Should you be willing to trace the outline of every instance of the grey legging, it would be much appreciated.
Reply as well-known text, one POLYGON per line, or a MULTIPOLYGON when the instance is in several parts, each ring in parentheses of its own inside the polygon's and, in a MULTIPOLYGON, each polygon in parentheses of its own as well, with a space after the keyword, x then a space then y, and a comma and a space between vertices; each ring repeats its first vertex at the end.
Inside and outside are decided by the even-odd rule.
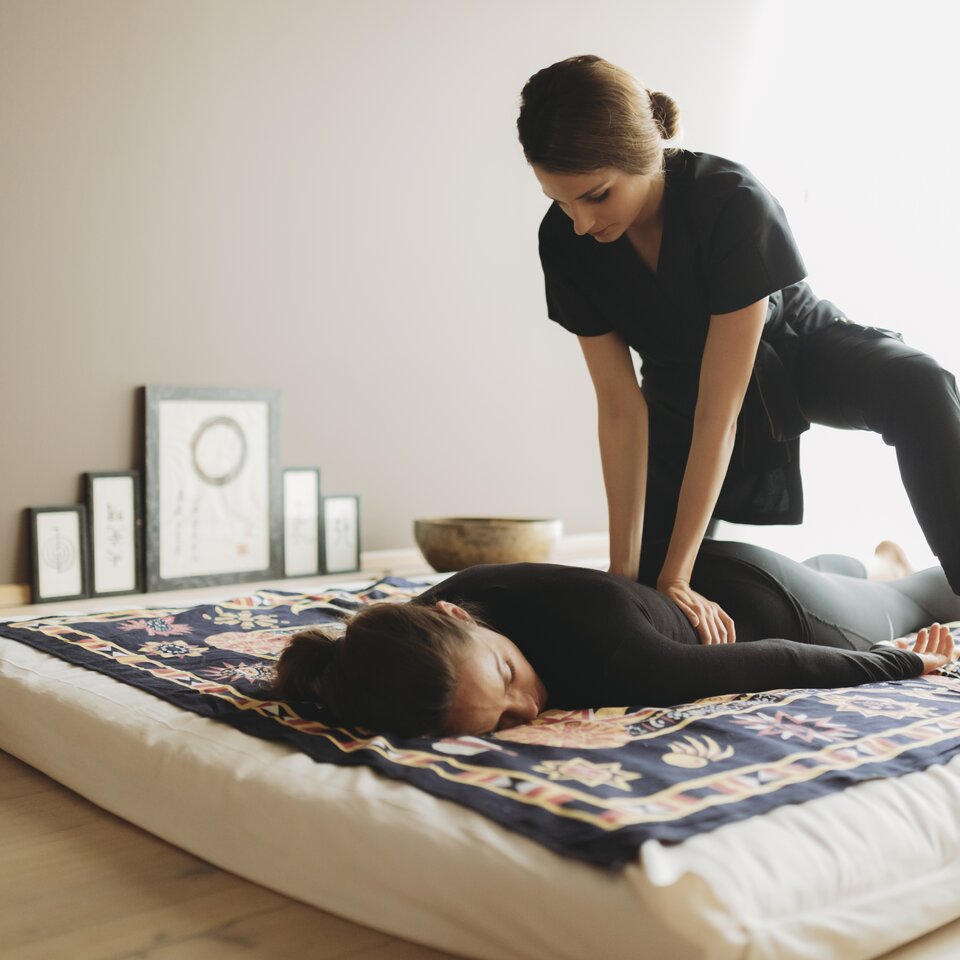
POLYGON ((960 620, 960 597, 954 594, 941 568, 935 566, 894 581, 868 581, 863 563, 841 555, 820 555, 800 564, 763 547, 737 542, 705 540, 693 573, 692 586, 723 607, 735 622, 738 642, 774 637, 862 651, 878 642, 901 636, 935 622, 960 620))

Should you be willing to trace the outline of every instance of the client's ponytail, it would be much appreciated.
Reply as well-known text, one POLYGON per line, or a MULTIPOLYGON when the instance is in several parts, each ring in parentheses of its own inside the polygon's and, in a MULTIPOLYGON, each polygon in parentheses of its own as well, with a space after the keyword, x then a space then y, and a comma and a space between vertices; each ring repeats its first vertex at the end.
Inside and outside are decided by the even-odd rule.
POLYGON ((320 627, 310 627, 294 635, 290 640, 277 664, 274 691, 281 699, 314 702, 328 707, 338 714, 336 703, 338 699, 335 673, 338 654, 342 645, 342 639, 331 636, 320 627))
POLYGON ((340 722, 378 731, 389 731, 405 735, 441 734, 456 683, 460 659, 472 640, 467 624, 432 607, 411 603, 375 603, 350 617, 343 638, 334 638, 320 627, 307 628, 293 636, 279 659, 270 696, 278 700, 315 702, 330 710, 340 722))

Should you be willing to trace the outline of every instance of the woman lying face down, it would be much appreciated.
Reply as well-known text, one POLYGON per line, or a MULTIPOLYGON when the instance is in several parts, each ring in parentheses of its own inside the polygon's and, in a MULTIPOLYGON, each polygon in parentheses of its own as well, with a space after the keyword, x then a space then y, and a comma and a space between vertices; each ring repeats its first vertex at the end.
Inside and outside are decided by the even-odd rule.
MULTIPOLYGON (((802 568, 804 577, 829 578, 835 604, 838 582, 850 598, 850 636, 810 632, 801 619, 793 627, 771 602, 769 577, 757 583, 764 593, 751 596, 751 583, 740 576, 730 578, 750 610, 762 595, 764 618, 780 632, 772 638, 716 645, 702 645, 694 628, 671 602, 651 588, 607 572, 546 564, 505 564, 472 567, 447 579, 409 603, 377 603, 353 615, 342 638, 333 639, 320 627, 295 634, 281 656, 272 695, 279 699, 321 703, 343 723, 404 736, 479 735, 529 722, 546 708, 576 709, 609 706, 670 706, 708 696, 791 687, 828 687, 911 678, 937 669, 953 654, 950 632, 937 624, 921 631, 912 650, 872 644, 893 638, 890 634, 870 636, 871 622, 892 623, 898 635, 921 626, 911 621, 931 610, 944 619, 960 619, 960 604, 937 567, 889 585, 802 568), (908 603, 899 585, 912 589, 908 603)), ((791 616, 809 614, 784 585, 776 585, 791 616)), ((728 551, 718 558, 720 568, 735 570, 739 561, 728 551)), ((777 556, 779 573, 790 575, 792 562, 777 556)), ((767 636, 760 627, 742 635, 767 636)), ((809 619, 819 629, 815 608, 809 619)), ((742 598, 730 595, 734 609, 742 598)), ((752 564, 758 548, 749 547, 752 564)))

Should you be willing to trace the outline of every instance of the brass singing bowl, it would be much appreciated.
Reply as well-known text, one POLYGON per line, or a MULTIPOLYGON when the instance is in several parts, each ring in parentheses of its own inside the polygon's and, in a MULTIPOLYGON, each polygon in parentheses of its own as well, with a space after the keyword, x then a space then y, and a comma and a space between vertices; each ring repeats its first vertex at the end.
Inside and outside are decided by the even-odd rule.
POLYGON ((417 544, 430 566, 438 572, 458 571, 477 564, 524 562, 543 562, 548 560, 562 533, 562 520, 542 518, 514 518, 441 517, 414 520, 414 531, 417 544))

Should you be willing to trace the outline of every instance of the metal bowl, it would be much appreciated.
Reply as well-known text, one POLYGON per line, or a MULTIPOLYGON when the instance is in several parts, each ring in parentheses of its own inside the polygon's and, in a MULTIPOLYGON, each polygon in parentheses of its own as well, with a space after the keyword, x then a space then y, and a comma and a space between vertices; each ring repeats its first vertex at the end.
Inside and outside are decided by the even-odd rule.
POLYGON ((562 533, 562 521, 556 519, 534 518, 499 518, 441 517, 414 520, 415 539, 426 560, 438 572, 457 571, 477 564, 523 562, 542 562, 548 560, 562 533))

